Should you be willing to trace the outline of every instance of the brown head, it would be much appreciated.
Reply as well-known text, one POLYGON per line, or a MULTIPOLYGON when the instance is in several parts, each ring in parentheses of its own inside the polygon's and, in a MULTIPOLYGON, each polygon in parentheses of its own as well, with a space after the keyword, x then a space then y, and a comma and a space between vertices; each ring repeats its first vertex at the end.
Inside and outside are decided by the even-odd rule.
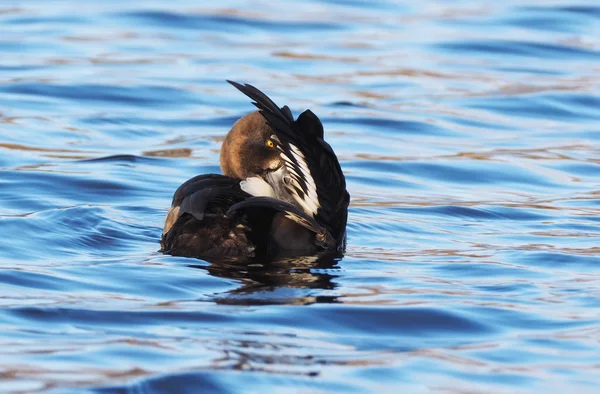
POLYGON ((274 133, 272 128, 268 124, 259 112, 255 111, 243 117, 235 123, 227 135, 222 145, 220 153, 220 163, 223 174, 232 177, 240 179, 256 176, 262 176, 281 167, 281 160, 279 154, 271 137, 274 133))

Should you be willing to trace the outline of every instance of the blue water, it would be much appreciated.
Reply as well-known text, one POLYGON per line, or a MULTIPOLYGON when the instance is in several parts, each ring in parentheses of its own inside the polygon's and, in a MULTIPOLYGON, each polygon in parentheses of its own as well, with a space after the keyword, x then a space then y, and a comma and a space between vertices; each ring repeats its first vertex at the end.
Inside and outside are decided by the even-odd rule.
POLYGON ((10 393, 212 393, 283 393, 556 392, 597 393, 600 376, 600 7, 584 0, 434 1, 191 1, 8 1, 0 3, 0 391, 10 393), (225 78, 252 83, 298 114, 309 107, 322 118, 328 139, 340 158, 351 196, 347 255, 337 260, 306 259, 253 266, 219 264, 160 255, 158 241, 174 189, 195 174, 218 172, 218 152, 222 138, 235 120, 252 109, 248 99, 224 82, 225 78))

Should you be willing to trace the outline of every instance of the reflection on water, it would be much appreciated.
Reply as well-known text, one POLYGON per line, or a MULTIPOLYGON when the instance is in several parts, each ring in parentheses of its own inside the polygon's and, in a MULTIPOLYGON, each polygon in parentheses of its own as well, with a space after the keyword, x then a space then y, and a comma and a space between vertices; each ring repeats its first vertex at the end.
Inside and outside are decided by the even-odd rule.
POLYGON ((212 262, 209 266, 192 264, 188 267, 206 270, 211 275, 226 279, 236 279, 241 286, 227 292, 225 296, 215 297, 214 301, 218 303, 238 305, 303 304, 338 302, 336 296, 315 296, 308 292, 312 289, 332 290, 336 288, 332 280, 336 277, 335 273, 340 269, 338 265, 341 255, 324 254, 322 255, 297 257, 265 262, 232 261, 226 262, 212 262), (298 289, 297 293, 294 289, 298 289))
POLYGON ((600 7, 580 0, 479 2, 427 0, 423 2, 306 0, 300 3, 230 1, 210 3, 189 0, 79 3, 30 0, 0 4, 0 378, 0 390, 11 393, 126 392, 397 392, 597 392, 599 370, 600 238, 600 7), (319 115, 344 169, 351 198, 346 256, 320 256, 271 262, 210 262, 160 255, 158 241, 174 189, 195 174, 217 172, 220 142, 233 123, 253 107, 223 80, 250 81, 297 114, 308 107, 319 115))

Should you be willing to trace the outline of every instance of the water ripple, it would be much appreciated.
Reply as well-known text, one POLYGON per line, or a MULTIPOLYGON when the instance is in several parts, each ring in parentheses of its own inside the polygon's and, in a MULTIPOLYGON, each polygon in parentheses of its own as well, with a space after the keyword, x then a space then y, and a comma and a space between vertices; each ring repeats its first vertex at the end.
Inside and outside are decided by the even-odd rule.
POLYGON ((147 1, 143 5, 114 1, 80 4, 36 0, 0 5, 0 93, 0 373, 3 393, 243 392, 270 391, 359 393, 384 392, 597 392, 599 373, 600 228, 599 146, 600 68, 600 7, 579 0, 482 2, 423 2, 307 0, 293 6, 285 2, 239 2, 147 1), (252 82, 297 114, 309 107, 322 118, 327 138, 340 158, 351 195, 347 253, 246 264, 177 258, 157 253, 162 224, 176 186, 193 175, 218 171, 220 141, 234 122, 253 107, 223 80, 252 82))

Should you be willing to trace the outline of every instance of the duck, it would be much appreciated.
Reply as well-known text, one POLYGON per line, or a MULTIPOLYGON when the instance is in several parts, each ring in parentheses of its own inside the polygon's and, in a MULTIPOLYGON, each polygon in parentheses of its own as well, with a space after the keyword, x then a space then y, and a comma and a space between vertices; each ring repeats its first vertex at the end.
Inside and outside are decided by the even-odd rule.
POLYGON ((330 145, 324 139, 324 130, 320 119, 310 110, 303 111, 295 120, 288 106, 279 107, 264 93, 250 84, 242 84, 227 80, 231 85, 249 98, 257 109, 239 119, 226 135, 220 150, 220 167, 223 174, 208 174, 198 175, 186 181, 175 191, 170 208, 166 216, 160 241, 162 253, 177 256, 193 257, 213 261, 221 259, 272 259, 276 257, 304 256, 318 253, 344 251, 346 244, 346 228, 350 196, 346 188, 345 177, 337 157, 330 145))

